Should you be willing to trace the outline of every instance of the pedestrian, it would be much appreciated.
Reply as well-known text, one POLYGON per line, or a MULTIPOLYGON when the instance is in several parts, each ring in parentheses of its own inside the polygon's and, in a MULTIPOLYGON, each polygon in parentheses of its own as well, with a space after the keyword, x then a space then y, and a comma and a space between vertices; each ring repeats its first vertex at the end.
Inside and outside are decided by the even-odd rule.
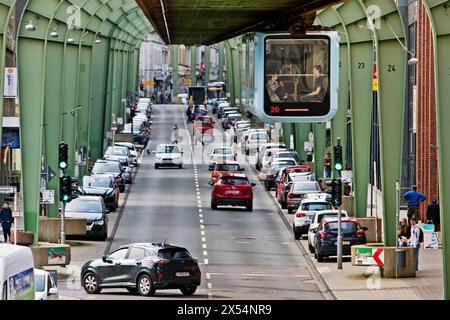
POLYGON ((429 205, 427 207, 426 214, 426 218, 427 220, 431 220, 432 222, 435 226, 435 230, 438 231, 440 230, 440 209, 436 199, 433 199, 429 205))
POLYGON ((192 113, 192 112, 190 107, 188 107, 186 112, 187 120, 188 125, 191 121, 192 113))
POLYGON ((331 153, 326 153, 325 158, 324 156, 324 161, 325 177, 327 178, 331 178, 332 168, 332 164, 331 153))
POLYGON ((412 190, 405 193, 404 195, 404 199, 408 201, 408 212, 407 214, 409 221, 413 216, 418 222, 419 218, 419 206, 420 202, 424 201, 428 198, 425 195, 417 191, 417 186, 413 185, 412 190))
POLYGON ((2 226, 4 237, 6 244, 9 240, 10 242, 11 230, 11 226, 14 222, 13 214, 8 201, 4 201, 3 206, 0 212, 0 222, 2 226))
POLYGON ((410 239, 411 233, 411 228, 408 224, 408 222, 406 218, 402 218, 400 222, 398 239, 399 243, 399 246, 407 246, 408 244, 408 240, 410 239))
POLYGON ((422 241, 423 243, 423 234, 422 236, 420 235, 424 233, 423 232, 417 224, 417 219, 413 216, 410 220, 411 229, 411 233, 410 238, 408 241, 408 245, 415 248, 415 253, 416 271, 419 271, 418 266, 419 268, 419 257, 420 245, 422 241))

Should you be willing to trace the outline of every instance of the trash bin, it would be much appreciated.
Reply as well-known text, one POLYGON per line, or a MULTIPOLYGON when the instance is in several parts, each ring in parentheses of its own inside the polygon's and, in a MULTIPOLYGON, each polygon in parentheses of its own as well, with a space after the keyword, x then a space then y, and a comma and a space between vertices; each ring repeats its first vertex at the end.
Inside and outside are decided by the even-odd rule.
POLYGON ((396 267, 399 268, 405 268, 406 266, 406 250, 397 249, 396 252, 396 267))

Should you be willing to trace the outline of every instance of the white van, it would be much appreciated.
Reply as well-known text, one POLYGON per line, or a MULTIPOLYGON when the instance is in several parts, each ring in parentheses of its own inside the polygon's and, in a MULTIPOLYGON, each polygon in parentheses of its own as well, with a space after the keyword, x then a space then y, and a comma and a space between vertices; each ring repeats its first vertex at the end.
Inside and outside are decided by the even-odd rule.
POLYGON ((57 281, 50 272, 42 269, 34 269, 35 277, 35 286, 36 290, 35 295, 35 300, 58 300, 58 294, 57 281))
POLYGON ((7 244, 0 244, 0 286, 1 300, 35 300, 34 262, 32 253, 30 248, 22 246, 18 246, 7 244))

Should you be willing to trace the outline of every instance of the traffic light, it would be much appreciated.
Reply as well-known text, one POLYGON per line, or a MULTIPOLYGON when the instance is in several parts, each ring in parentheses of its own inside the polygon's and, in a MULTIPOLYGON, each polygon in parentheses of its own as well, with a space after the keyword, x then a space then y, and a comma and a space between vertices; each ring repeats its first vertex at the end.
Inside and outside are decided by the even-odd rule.
POLYGON ((69 176, 62 176, 64 177, 60 177, 60 200, 66 203, 70 202, 72 199, 72 178, 69 176))
POLYGON ((61 170, 63 170, 67 169, 68 165, 68 145, 63 143, 62 142, 59 146, 59 166, 61 170))
POLYGON ((333 179, 332 183, 331 184, 332 189, 331 192, 332 199, 331 200, 332 204, 337 207, 342 205, 342 184, 341 179, 333 179))
POLYGON ((339 145, 334 147, 334 169, 339 172, 343 170, 343 166, 342 151, 342 146, 339 145))

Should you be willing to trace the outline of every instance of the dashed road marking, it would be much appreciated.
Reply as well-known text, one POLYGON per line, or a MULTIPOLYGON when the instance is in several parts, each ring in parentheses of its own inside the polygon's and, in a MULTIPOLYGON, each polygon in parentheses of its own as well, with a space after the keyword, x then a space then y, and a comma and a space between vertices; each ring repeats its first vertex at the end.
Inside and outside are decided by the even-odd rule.
POLYGON ((204 259, 204 264, 206 265, 210 264, 209 263, 208 259, 204 259))
POLYGON ((206 238, 204 237, 202 237, 202 242, 206 242, 206 238))
POLYGON ((203 251, 203 255, 206 256, 208 256, 208 252, 207 251, 203 251))

